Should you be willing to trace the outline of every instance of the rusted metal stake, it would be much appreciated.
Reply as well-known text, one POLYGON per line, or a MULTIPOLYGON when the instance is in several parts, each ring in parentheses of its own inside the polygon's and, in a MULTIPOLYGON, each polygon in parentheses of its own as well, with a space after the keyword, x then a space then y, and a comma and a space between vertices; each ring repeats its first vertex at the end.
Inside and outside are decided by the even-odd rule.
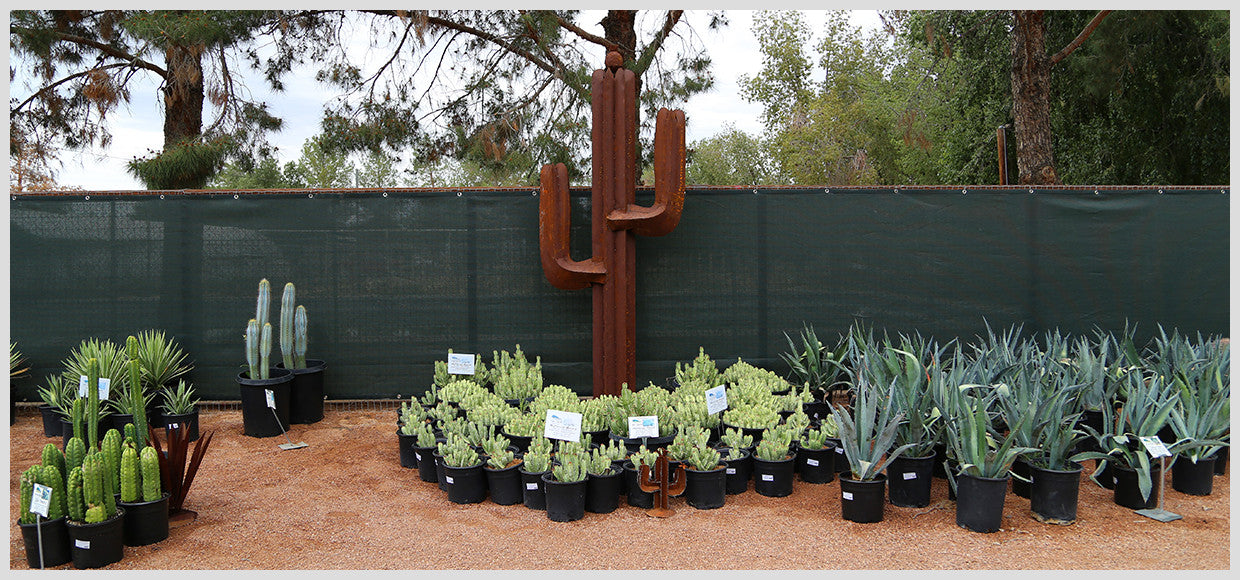
POLYGON ((650 207, 635 204, 636 146, 636 81, 633 72, 623 68, 620 54, 614 51, 607 53, 606 68, 594 71, 592 79, 592 258, 576 262, 569 255, 570 208, 567 169, 563 164, 543 165, 540 176, 541 189, 539 224, 540 257, 546 278, 555 287, 568 290, 593 288, 593 395, 620 394, 622 385, 636 386, 636 320, 635 311, 636 235, 661 236, 670 233, 678 224, 684 200, 685 166, 685 114, 679 110, 660 109, 657 114, 654 150, 655 200, 650 207))
POLYGON ((680 496, 685 490, 686 486, 685 469, 684 464, 679 464, 675 473, 670 473, 670 463, 665 448, 659 448, 653 474, 649 465, 642 464, 640 468, 639 479, 640 490, 654 495, 654 506, 647 512, 650 516, 662 518, 670 517, 676 512, 668 506, 668 498, 672 496, 680 496))

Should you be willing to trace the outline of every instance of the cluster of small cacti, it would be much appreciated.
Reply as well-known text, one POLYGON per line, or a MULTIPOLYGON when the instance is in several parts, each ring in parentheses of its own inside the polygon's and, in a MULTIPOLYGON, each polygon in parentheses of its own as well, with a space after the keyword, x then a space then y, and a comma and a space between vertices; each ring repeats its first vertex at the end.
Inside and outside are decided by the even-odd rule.
POLYGON ((51 495, 48 507, 47 519, 54 520, 64 516, 66 512, 66 483, 60 467, 53 464, 41 463, 29 467, 20 477, 20 511, 19 522, 23 524, 31 524, 37 522, 37 515, 29 510, 32 499, 35 483, 51 488, 51 495))
POLYGON ((466 414, 467 419, 474 422, 499 428, 521 416, 521 412, 516 408, 508 405, 500 401, 496 401, 472 407, 467 409, 466 414))
POLYGON ((68 507, 71 520, 88 523, 99 523, 114 516, 116 512, 115 496, 107 476, 107 469, 101 454, 96 453, 87 456, 82 465, 71 472, 68 487, 68 507))
POLYGON ((457 410, 445 402, 441 401, 433 406, 426 408, 427 413, 430 418, 438 424, 456 418, 458 414, 457 410))
POLYGON ((269 379, 269 358, 271 350, 272 334, 272 329, 268 319, 270 296, 270 284, 265 278, 260 281, 259 286, 255 318, 249 320, 246 327, 245 338, 246 359, 249 370, 249 378, 253 380, 269 379))
POLYGON ((511 443, 509 439, 501 434, 496 433, 488 438, 483 440, 480 445, 485 453, 489 455, 493 455, 507 450, 511 443))
POLYGON ((604 476, 611 475, 614 471, 611 458, 606 452, 599 448, 594 448, 590 454, 587 467, 587 471, 590 475, 599 476, 604 476))
POLYGON ((556 463, 551 469, 553 479, 560 482, 570 483, 584 480, 588 474, 589 455, 579 447, 566 450, 562 448, 556 452, 556 463))
POLYGON ((510 435, 525 437, 533 437, 543 433, 545 426, 545 415, 539 415, 531 413, 525 413, 511 419, 504 424, 503 431, 510 435))
POLYGON ((465 420, 463 429, 459 432, 471 446, 482 446, 485 441, 496 437, 496 429, 494 425, 485 425, 465 420))
MULTIPOLYGON (((473 375, 457 375, 449 373, 447 361, 435 361, 434 366, 433 387, 443 387, 455 381, 468 377, 472 380, 480 384, 485 384, 488 379, 488 372, 485 364, 480 354, 475 355, 475 366, 473 375)), ((453 354, 453 350, 449 348, 448 355, 453 354)))
POLYGON ((515 459, 515 454, 509 447, 510 442, 507 438, 497 434, 491 438, 484 441, 482 445, 484 452, 488 457, 487 465, 494 469, 501 469, 506 467, 515 459))
POLYGON ((545 416, 547 410, 556 410, 574 412, 578 412, 581 401, 579 396, 565 386, 552 384, 545 387, 530 404, 530 413, 541 416, 545 416))
POLYGON ((828 436, 824 430, 821 428, 807 429, 803 431, 799 441, 800 447, 804 449, 821 449, 825 447, 827 442, 826 440, 828 436))
POLYGON ((470 379, 458 379, 441 386, 438 392, 438 396, 440 401, 459 404, 471 396, 481 396, 485 397, 489 393, 478 383, 470 379))
POLYGON ((400 433, 407 435, 414 435, 419 427, 426 424, 428 413, 415 399, 407 402, 402 402, 398 421, 400 425, 400 433))
POLYGON ((826 437, 834 438, 838 438, 839 434, 839 430, 838 425, 833 414, 829 414, 820 420, 819 428, 822 430, 826 437))
POLYGON ((608 399, 595 398, 582 401, 579 407, 582 416, 581 427, 582 431, 593 431, 608 430, 611 423, 613 407, 609 403, 608 399))
POLYGON ((507 351, 493 352, 492 368, 489 373, 489 379, 493 387, 495 394, 505 399, 521 399, 537 396, 543 389, 543 380, 540 357, 536 357, 535 363, 531 365, 517 343, 514 353, 510 355, 507 351))
POLYGON ((709 438, 709 432, 699 427, 682 425, 679 430, 673 441, 668 447, 668 454, 670 459, 678 461, 686 461, 694 448, 706 446, 709 438))
POLYGON ((427 448, 435 446, 437 438, 431 425, 424 422, 417 425, 412 433, 416 438, 415 440, 418 447, 427 448))
POLYGON ((763 429, 775 426, 779 423, 781 418, 778 412, 766 406, 740 406, 730 408, 724 411, 722 421, 728 425, 752 429, 763 429))
POLYGON ((719 452, 715 449, 706 445, 698 446, 692 448, 685 460, 694 470, 701 471, 711 471, 720 467, 720 462, 721 458, 719 452))
POLYGON ((478 454, 464 437, 455 434, 448 437, 446 442, 440 442, 438 445, 438 451, 443 458, 445 465, 453 467, 471 467, 480 463, 478 454))
POLYGON ((628 454, 627 447, 623 445, 620 441, 611 438, 607 443, 603 444, 598 447, 601 450, 613 461, 621 461, 627 458, 628 454))
POLYGON ((557 459, 562 456, 587 453, 587 447, 586 443, 579 441, 556 440, 555 443, 555 455, 557 459))
POLYGON ((762 438, 755 449, 754 456, 765 461, 782 461, 788 457, 792 439, 792 433, 788 430, 777 428, 771 428, 763 431, 762 438))
POLYGON ((621 393, 615 406, 610 427, 611 431, 627 437, 628 431, 628 417, 645 416, 658 416, 659 436, 669 436, 675 432, 675 424, 672 407, 672 394, 667 390, 654 384, 650 384, 645 388, 633 393, 626 385, 622 385, 621 393))
POLYGON ((731 447, 727 447, 727 455, 722 458, 726 461, 730 461, 740 459, 744 456, 745 451, 743 448, 731 447))
POLYGON ((772 371, 756 367, 739 359, 721 373, 721 380, 730 386, 749 385, 762 386, 768 393, 777 393, 789 390, 790 383, 772 371))
POLYGON ((673 400, 670 416, 670 420, 673 424, 682 425, 691 425, 709 429, 718 427, 721 419, 718 413, 713 414, 708 412, 705 394, 705 389, 691 385, 678 387, 672 394, 673 400))
POLYGON ((540 473, 549 470, 551 459, 551 453, 549 445, 547 447, 536 450, 531 447, 523 456, 524 470, 531 473, 540 473))
POLYGON ((807 414, 805 414, 799 403, 797 409, 785 419, 783 425, 792 432, 794 440, 799 439, 803 432, 810 427, 811 422, 807 414))
POLYGON ((658 453, 652 450, 648 449, 645 445, 641 445, 637 450, 629 455, 628 459, 638 470, 643 465, 653 468, 658 457, 658 453))
POLYGON ((723 446, 736 449, 749 449, 753 447, 753 435, 744 434, 744 432, 736 428, 726 428, 720 436, 720 441, 723 446))
POLYGON ((705 385, 709 388, 718 385, 720 381, 720 373, 715 362, 704 352, 704 348, 700 347, 698 356, 693 360, 691 365, 683 365, 677 361, 675 368, 675 377, 678 384, 685 385, 692 382, 696 382, 705 385))

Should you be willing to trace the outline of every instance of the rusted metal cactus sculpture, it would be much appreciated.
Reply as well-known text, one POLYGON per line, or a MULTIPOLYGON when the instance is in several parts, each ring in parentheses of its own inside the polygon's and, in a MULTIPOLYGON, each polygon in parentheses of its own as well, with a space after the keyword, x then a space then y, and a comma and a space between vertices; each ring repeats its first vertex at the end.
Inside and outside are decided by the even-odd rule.
POLYGON ((676 512, 668 506, 668 497, 681 495, 685 491, 686 485, 685 468, 684 464, 678 464, 675 473, 670 472, 670 462, 665 448, 659 448, 653 472, 650 466, 642 464, 640 468, 639 479, 640 489, 647 493, 653 493, 654 506, 648 511, 648 515, 662 518, 669 517, 676 512))
POLYGON ((607 53, 606 68, 594 71, 592 79, 592 258, 575 262, 569 254, 570 207, 567 171, 563 164, 542 166, 539 226, 541 260, 546 278, 556 288, 572 290, 593 286, 593 395, 620 394, 622 384, 636 385, 635 307, 636 235, 661 236, 670 233, 678 223, 684 200, 685 166, 685 116, 681 110, 658 110, 654 148, 655 200, 650 208, 635 204, 636 156, 636 84, 633 72, 623 68, 621 56, 615 51, 607 53))

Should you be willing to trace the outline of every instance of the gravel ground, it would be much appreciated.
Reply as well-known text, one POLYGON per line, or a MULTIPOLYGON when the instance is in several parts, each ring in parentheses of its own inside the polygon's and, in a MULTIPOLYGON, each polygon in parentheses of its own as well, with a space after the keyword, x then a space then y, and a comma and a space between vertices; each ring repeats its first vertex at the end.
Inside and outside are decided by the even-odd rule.
MULTIPOLYGON (((1164 524, 1114 504, 1110 491, 1083 480, 1077 522, 1069 526, 1042 525, 1031 517, 1028 500, 1008 493, 1001 531, 989 535, 958 528, 945 480, 934 479, 930 507, 900 508, 887 504, 883 522, 859 525, 841 518, 839 483, 809 484, 797 481, 792 496, 771 499, 750 491, 727 497, 725 507, 700 511, 673 497, 674 516, 661 520, 624 503, 613 514, 588 514, 577 522, 559 523, 521 505, 452 505, 434 483, 421 482, 416 470, 399 467, 394 410, 340 411, 329 409, 320 423, 292 426, 290 439, 307 443, 307 449, 280 450, 284 437, 258 439, 242 435, 241 411, 207 410, 201 413, 201 430, 216 434, 185 504, 199 514, 196 520, 173 527, 169 539, 146 547, 126 547, 124 558, 106 570, 221 569, 264 570, 419 570, 567 570, 700 569, 704 570, 1055 569, 1111 570, 1170 569, 1230 569, 1230 475, 1215 477, 1213 494, 1199 498, 1167 489, 1164 506, 1184 519, 1164 524)), ((16 518, 19 473, 38 459, 43 445, 60 439, 44 437, 37 415, 20 415, 10 430, 10 570, 28 570, 16 518)))

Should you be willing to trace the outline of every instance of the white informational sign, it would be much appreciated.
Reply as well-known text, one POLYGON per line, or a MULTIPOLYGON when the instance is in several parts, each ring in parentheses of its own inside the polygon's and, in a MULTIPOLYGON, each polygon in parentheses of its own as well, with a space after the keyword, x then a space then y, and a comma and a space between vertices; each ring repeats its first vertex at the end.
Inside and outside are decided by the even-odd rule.
POLYGON ((576 442, 580 442, 582 416, 580 413, 548 409, 546 414, 544 436, 549 439, 555 439, 576 442))
POLYGON ((853 494, 850 492, 842 492, 842 499, 845 500, 849 500, 849 501, 853 500, 853 494))
POLYGON ((466 375, 474 375, 476 358, 474 354, 458 353, 449 352, 447 365, 449 374, 466 375))
MULTIPOLYGON (((110 379, 105 377, 98 378, 98 396, 100 400, 104 400, 108 399, 110 384, 110 379)), ((84 398, 88 396, 88 377, 84 375, 80 375, 79 388, 79 397, 84 398)))
POLYGON ((726 410, 727 408, 726 390, 724 385, 720 385, 710 389, 705 390, 706 404, 708 414, 714 414, 726 410))
POLYGON ((268 407, 272 409, 276 409, 274 397, 274 392, 269 389, 265 389, 266 402, 268 407))
POLYGON ((632 439, 648 437, 658 437, 659 433, 658 416, 636 416, 628 418, 628 438, 632 439))
POLYGON ((1143 436, 1139 438, 1153 458, 1165 457, 1169 457, 1172 455, 1161 440, 1156 436, 1143 436))
POLYGON ((29 510, 33 513, 37 513, 46 519, 49 510, 52 488, 36 483, 33 486, 33 491, 29 510))

